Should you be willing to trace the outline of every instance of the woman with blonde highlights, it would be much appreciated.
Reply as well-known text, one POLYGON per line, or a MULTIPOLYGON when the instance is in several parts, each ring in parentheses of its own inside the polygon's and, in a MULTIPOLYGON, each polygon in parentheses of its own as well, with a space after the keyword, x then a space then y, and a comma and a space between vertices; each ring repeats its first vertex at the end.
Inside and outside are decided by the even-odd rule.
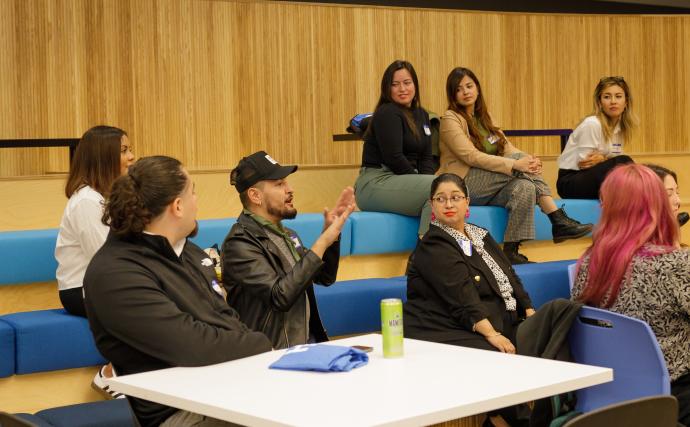
POLYGON ((578 262, 578 273, 573 289, 573 298, 586 304, 606 309, 643 320, 648 323, 656 335, 665 359, 671 380, 671 392, 678 398, 680 408, 679 421, 687 426, 690 422, 690 251, 679 246, 679 226, 661 180, 651 169, 641 165, 629 164, 614 169, 603 182, 600 193, 602 208, 601 218, 593 233, 593 243, 578 262))
POLYGON ((559 172, 557 183, 557 190, 560 196, 565 198, 594 199, 598 198, 599 189, 607 174, 618 165, 634 162, 629 156, 623 154, 623 146, 630 143, 637 120, 633 111, 633 101, 630 89, 623 77, 603 77, 594 90, 594 112, 579 124, 570 136, 565 148, 558 160, 559 172))

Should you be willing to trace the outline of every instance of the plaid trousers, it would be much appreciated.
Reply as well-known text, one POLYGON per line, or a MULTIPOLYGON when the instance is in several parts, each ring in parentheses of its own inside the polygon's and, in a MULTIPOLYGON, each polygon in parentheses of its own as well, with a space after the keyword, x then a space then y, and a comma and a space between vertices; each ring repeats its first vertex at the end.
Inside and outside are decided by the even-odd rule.
MULTIPOLYGON (((528 174, 520 172, 516 172, 511 176, 483 169, 471 167, 465 178, 470 198, 470 205, 481 206, 489 205, 505 207, 508 212, 508 221, 504 236, 504 242, 518 242, 535 239, 534 215, 534 207, 541 196, 551 196, 551 190, 540 175, 528 174)), ((518 159, 525 155, 522 153, 517 153, 511 157, 518 159)))

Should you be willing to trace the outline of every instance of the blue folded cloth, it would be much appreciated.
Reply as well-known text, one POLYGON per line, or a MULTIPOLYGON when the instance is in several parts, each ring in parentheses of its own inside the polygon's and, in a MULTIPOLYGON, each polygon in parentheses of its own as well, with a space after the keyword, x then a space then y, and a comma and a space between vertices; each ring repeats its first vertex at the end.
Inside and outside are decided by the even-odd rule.
POLYGON ((355 368, 366 365, 369 359, 367 354, 360 350, 354 349, 350 347, 331 345, 317 344, 307 344, 297 346, 287 349, 281 358, 268 367, 272 369, 298 370, 305 371, 338 372, 349 371, 355 368))

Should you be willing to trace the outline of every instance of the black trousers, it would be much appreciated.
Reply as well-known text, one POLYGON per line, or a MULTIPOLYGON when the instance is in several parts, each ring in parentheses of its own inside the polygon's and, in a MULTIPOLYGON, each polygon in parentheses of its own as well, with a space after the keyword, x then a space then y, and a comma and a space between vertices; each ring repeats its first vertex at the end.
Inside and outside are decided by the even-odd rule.
POLYGON ((687 373, 671 383, 671 393, 678 401, 679 410, 678 421, 686 426, 690 426, 690 373, 687 373))
POLYGON ((73 315, 84 317, 87 317, 85 309, 84 301, 83 296, 83 287, 76 287, 78 288, 73 288, 59 291, 59 297, 62 304, 66 311, 73 315))
POLYGON ((598 199, 600 186, 609 172, 617 166, 622 164, 635 163, 628 155, 619 155, 596 165, 588 169, 580 170, 573 170, 559 169, 559 171, 556 188, 558 193, 562 198, 579 199, 598 199))

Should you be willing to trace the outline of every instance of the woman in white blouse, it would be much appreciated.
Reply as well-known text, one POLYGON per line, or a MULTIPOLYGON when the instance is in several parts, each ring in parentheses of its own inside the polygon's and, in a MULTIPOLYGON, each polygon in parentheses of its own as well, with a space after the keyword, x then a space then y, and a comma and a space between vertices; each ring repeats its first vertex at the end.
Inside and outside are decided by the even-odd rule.
MULTIPOLYGON (((126 131, 108 126, 97 126, 88 130, 80 140, 73 158, 65 189, 68 201, 60 224, 55 253, 58 264, 56 275, 61 303, 68 312, 74 315, 86 317, 83 298, 83 280, 86 269, 92 257, 105 241, 109 230, 102 222, 104 200, 108 197, 112 182, 118 177, 126 173, 134 158, 126 131)), ((106 365, 97 373, 94 383, 101 389, 106 389, 101 378, 112 376, 110 365, 106 365)))
POLYGON ((580 123, 571 135, 564 150, 558 159, 559 171, 557 183, 557 191, 562 198, 598 199, 600 186, 608 173, 618 165, 634 162, 629 156, 623 154, 623 147, 630 142, 637 120, 633 111, 633 100, 629 86, 622 77, 604 77, 599 82, 594 91, 594 112, 580 123))

